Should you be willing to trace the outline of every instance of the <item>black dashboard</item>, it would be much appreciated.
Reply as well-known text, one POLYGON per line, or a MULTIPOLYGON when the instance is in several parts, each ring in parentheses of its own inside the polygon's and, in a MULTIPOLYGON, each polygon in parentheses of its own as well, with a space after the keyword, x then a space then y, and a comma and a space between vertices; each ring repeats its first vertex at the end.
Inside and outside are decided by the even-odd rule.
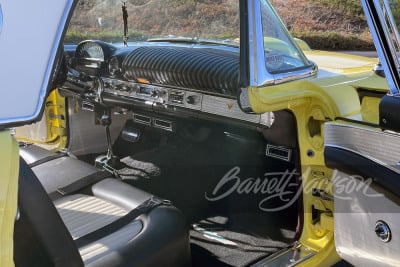
POLYGON ((213 118, 230 119, 234 122, 244 123, 257 127, 269 127, 273 121, 273 114, 246 114, 240 108, 237 102, 237 97, 239 90, 239 48, 207 45, 172 44, 168 42, 145 42, 126 47, 114 45, 100 41, 91 40, 82 42, 76 46, 64 46, 69 70, 73 73, 69 77, 70 84, 64 87, 68 90, 77 85, 81 85, 86 89, 78 91, 86 102, 96 102, 109 105, 123 107, 128 109, 143 110, 172 115, 181 114, 192 116, 203 116, 213 118))

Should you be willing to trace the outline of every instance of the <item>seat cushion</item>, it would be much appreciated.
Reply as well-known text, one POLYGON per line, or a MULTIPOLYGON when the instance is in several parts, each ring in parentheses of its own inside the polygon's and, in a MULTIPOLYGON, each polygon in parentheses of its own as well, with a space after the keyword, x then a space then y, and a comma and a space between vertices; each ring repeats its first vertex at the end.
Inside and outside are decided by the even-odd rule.
POLYGON ((122 217, 128 213, 128 210, 127 210, 109 202, 93 196, 79 194, 74 195, 70 195, 62 198, 55 201, 55 205, 64 223, 67 227, 73 239, 77 239, 102 227, 122 217))
MULTIPOLYGON (((113 232, 78 249, 85 266, 94 266, 98 267, 107 266, 190 266, 189 232, 186 221, 181 212, 171 205, 162 205, 153 209, 147 214, 143 214, 113 232)), ((65 196, 54 201, 55 206, 63 222, 74 240, 91 233, 115 221, 124 216, 153 196, 146 192, 113 178, 107 178, 91 186, 91 195, 79 193, 65 196)), ((47 193, 53 192, 58 188, 65 186, 97 171, 95 167, 68 156, 54 159, 36 166, 32 169, 45 189, 47 193)), ((41 156, 29 155, 39 151, 41 155, 52 155, 35 148, 24 154, 24 157, 37 159, 41 156)))
MULTIPOLYGON (((109 202, 96 197, 79 194, 64 197, 55 201, 55 205, 62 219, 74 240, 88 234, 109 224, 127 214, 128 210, 109 202)), ((143 228, 143 223, 139 220, 135 220, 110 235, 96 241, 79 249, 82 258, 85 265, 89 265, 118 250, 119 247, 125 246, 137 236, 143 228)))
MULTIPOLYGON (((79 249, 85 266, 124 266, 127 261, 130 266, 187 266, 190 261, 190 252, 188 230, 186 222, 181 212, 171 205, 156 207, 148 213, 140 216, 128 224, 116 231, 79 249)), ((74 240, 103 227, 120 218, 152 196, 148 193, 128 185, 116 179, 109 178, 92 185, 93 196, 81 194, 69 195, 55 201, 55 205, 61 217, 74 240)))

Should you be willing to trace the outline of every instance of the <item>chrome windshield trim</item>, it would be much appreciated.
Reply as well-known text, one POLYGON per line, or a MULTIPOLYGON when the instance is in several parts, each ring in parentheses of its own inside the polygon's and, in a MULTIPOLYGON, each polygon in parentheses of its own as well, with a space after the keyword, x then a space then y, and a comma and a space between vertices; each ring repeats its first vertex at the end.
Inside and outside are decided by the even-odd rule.
POLYGON ((273 85, 275 81, 273 75, 267 72, 264 62, 265 62, 264 55, 264 43, 258 40, 263 40, 262 24, 261 5, 259 0, 255 1, 248 1, 249 23, 249 49, 250 77, 250 86, 273 85))
POLYGON ((316 64, 312 63, 311 66, 308 66, 299 70, 296 70, 274 75, 274 78, 275 84, 279 84, 295 80, 303 79, 309 77, 316 75, 318 71, 318 68, 316 64))
POLYGON ((39 95, 38 103, 34 111, 31 115, 18 117, 6 118, 0 119, 0 125, 19 124, 25 122, 33 121, 40 116, 43 104, 44 104, 51 76, 53 72, 56 65, 56 59, 59 47, 63 37, 66 30, 66 25, 68 22, 70 17, 70 13, 73 8, 75 4, 75 0, 67 0, 64 10, 63 15, 57 30, 53 44, 52 50, 49 57, 48 65, 46 70, 45 75, 39 95))
MULTIPOLYGON (((276 74, 268 72, 268 71, 265 65, 265 59, 264 40, 262 23, 261 0, 257 0, 255 1, 248 1, 249 33, 249 50, 250 86, 255 87, 265 86, 278 84, 298 79, 300 79, 312 76, 316 74, 318 70, 317 66, 306 58, 302 51, 294 41, 292 41, 290 34, 288 37, 301 55, 303 59, 310 63, 308 66, 306 65, 300 69, 289 70, 276 74)), ((273 13, 278 21, 284 25, 277 13, 273 13)))
POLYGON ((390 39, 390 35, 389 30, 386 23, 387 18, 391 23, 393 20, 390 10, 386 9, 390 4, 385 0, 381 0, 384 2, 386 12, 389 11, 389 13, 384 13, 383 6, 381 6, 380 0, 361 0, 364 11, 375 45, 378 55, 382 63, 382 66, 385 72, 387 81, 389 86, 390 93, 395 96, 399 96, 399 89, 400 75, 398 69, 399 65, 399 61, 396 56, 394 57, 395 48, 393 47, 393 43, 389 41, 390 39), (386 47, 390 49, 390 51, 386 51, 386 47))

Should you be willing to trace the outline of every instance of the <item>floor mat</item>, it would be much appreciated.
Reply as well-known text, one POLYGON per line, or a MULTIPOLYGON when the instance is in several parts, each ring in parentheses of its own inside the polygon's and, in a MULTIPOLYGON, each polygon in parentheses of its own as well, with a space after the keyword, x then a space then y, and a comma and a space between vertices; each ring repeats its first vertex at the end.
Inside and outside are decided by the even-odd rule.
POLYGON ((192 225, 190 233, 192 250, 193 266, 246 266, 279 250, 288 246, 293 240, 295 232, 284 228, 278 217, 268 219, 265 214, 239 214, 230 217, 218 216, 209 218, 192 225))

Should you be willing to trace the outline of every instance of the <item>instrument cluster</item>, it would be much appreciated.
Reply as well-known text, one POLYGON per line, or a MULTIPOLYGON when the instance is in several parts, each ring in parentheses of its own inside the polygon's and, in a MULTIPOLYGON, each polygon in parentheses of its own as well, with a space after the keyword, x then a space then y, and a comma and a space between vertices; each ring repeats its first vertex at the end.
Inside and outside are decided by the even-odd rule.
POLYGON ((175 89, 152 85, 139 83, 122 81, 117 79, 106 78, 102 78, 104 85, 104 91, 108 93, 132 99, 133 100, 147 102, 150 104, 161 104, 183 107, 190 109, 199 110, 201 109, 202 99, 202 94, 197 92, 193 92, 179 89, 175 89))

